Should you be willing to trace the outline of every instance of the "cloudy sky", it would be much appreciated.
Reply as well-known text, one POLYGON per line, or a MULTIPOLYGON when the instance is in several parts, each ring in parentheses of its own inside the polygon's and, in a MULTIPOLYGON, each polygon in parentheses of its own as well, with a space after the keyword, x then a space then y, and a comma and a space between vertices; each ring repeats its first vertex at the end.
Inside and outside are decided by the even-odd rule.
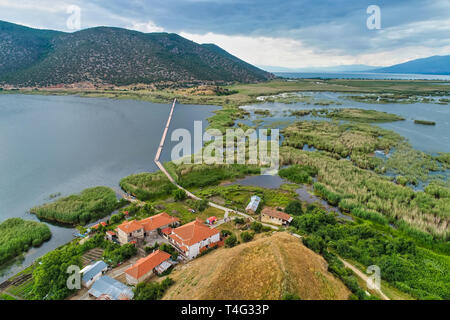
POLYGON ((71 15, 67 8, 78 6, 81 10, 80 18, 81 28, 100 26, 112 26, 138 30, 144 32, 174 32, 199 43, 215 43, 231 53, 253 64, 265 66, 275 66, 295 68, 359 64, 385 66, 427 56, 450 54, 450 0, 444 0, 307 0, 90 0, 0 0, 0 19, 32 27, 74 32, 68 28, 67 20, 71 15), (366 22, 371 15, 366 9, 371 5, 377 5, 380 9, 381 29, 369 29, 366 22))

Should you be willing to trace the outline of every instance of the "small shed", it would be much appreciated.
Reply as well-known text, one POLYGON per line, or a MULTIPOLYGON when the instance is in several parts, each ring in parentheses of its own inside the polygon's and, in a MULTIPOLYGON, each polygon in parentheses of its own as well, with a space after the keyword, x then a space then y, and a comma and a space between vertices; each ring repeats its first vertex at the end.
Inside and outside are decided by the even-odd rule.
POLYGON ((246 211, 250 213, 254 213, 256 212, 261 201, 261 198, 258 196, 252 196, 249 203, 246 208, 246 211))
POLYGON ((82 284, 83 286, 88 288, 107 271, 108 267, 108 265, 103 261, 96 261, 96 262, 87 266, 80 271, 82 275, 82 284))
POLYGON ((94 282, 94 283, 89 291, 89 295, 93 296, 93 297, 102 299, 102 297, 107 297, 112 300, 131 300, 134 295, 130 287, 108 276, 104 276, 94 282))

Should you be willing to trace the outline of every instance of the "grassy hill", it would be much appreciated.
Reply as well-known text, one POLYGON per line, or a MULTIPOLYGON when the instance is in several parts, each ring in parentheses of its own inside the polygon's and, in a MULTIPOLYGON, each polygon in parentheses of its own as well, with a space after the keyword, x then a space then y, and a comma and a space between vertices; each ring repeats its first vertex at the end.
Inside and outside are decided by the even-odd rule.
POLYGON ((218 249, 191 262, 179 270, 175 271, 169 276, 175 280, 175 284, 168 290, 163 299, 266 299, 275 300, 282 299, 285 294, 294 294, 303 299, 347 299, 350 293, 348 289, 337 279, 327 271, 327 263, 323 258, 304 246, 300 240, 286 233, 276 233, 276 234, 249 242, 230 249, 218 249))
POLYGON ((70 33, 33 29, 0 21, 0 84, 7 84, 25 87, 36 86, 41 87, 84 83, 98 85, 123 85, 177 82, 182 83, 212 82, 217 83, 242 82, 257 82, 272 79, 273 75, 257 68, 233 56, 215 45, 200 45, 176 34, 160 33, 143 33, 119 28, 105 27, 97 27, 70 33))

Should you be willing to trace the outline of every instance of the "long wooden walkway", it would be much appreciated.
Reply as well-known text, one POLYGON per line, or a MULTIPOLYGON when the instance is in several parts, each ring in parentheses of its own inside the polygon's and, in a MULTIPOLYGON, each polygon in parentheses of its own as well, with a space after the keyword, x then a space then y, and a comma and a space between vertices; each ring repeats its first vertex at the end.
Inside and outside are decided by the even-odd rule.
MULTIPOLYGON (((174 99, 169 116, 168 120, 163 133, 160 144, 157 151, 154 161, 158 167, 177 188, 182 190, 186 192, 187 196, 195 200, 202 200, 191 192, 178 184, 176 182, 159 160, 165 143, 165 141, 172 118, 177 100, 174 99)), ((225 212, 224 218, 228 218, 230 213, 235 213, 249 219, 251 221, 257 221, 249 215, 242 212, 225 207, 212 202, 208 202, 209 206, 219 209, 225 212)), ((279 228, 275 226, 263 223, 263 225, 270 227, 273 229, 278 230, 279 228)))

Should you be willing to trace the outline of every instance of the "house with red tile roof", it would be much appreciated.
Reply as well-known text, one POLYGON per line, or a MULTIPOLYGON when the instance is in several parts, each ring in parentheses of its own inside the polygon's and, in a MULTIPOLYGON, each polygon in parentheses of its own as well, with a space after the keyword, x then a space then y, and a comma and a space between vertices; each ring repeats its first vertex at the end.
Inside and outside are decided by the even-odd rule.
POLYGON ((216 246, 220 241, 220 231, 214 228, 210 228, 209 226, 205 225, 203 221, 199 219, 195 219, 197 220, 179 227, 172 230, 172 232, 169 236, 169 242, 180 252, 182 256, 188 259, 192 259, 194 258, 203 251, 209 248, 216 246))
POLYGON ((168 270, 166 269, 172 265, 169 262, 171 255, 163 251, 157 250, 152 253, 146 257, 138 260, 135 264, 125 271, 127 283, 131 285, 135 285, 146 280, 156 273, 158 273, 162 270, 168 270))
POLYGON ((288 214, 270 207, 265 207, 261 212, 261 222, 279 225, 286 226, 290 224, 293 218, 289 215, 288 214))
POLYGON ((91 227, 93 229, 98 229, 100 226, 101 224, 104 228, 105 226, 106 228, 107 224, 106 222, 101 222, 91 227))
POLYGON ((158 230, 164 229, 173 226, 179 225, 180 221, 178 218, 171 216, 164 212, 159 214, 149 217, 139 221, 137 220, 126 221, 117 227, 117 236, 120 244, 125 244, 134 241, 142 240, 146 242, 156 238, 158 235, 158 230))

